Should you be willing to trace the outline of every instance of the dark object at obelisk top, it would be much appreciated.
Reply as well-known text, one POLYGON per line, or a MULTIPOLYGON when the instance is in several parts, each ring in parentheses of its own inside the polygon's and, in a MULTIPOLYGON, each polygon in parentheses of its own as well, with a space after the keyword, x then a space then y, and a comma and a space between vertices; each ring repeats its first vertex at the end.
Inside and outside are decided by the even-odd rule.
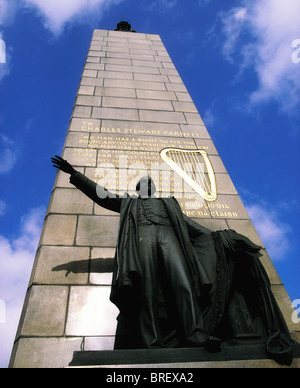
POLYGON ((117 27, 118 28, 114 30, 117 31, 132 32, 136 32, 135 30, 131 30, 131 26, 128 22, 124 21, 120 21, 122 22, 118 23, 117 27))

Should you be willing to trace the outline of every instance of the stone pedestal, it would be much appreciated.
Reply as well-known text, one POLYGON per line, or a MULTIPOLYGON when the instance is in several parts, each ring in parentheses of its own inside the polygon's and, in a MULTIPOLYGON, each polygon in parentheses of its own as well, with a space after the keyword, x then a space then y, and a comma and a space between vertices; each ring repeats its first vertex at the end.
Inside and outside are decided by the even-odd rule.
POLYGON ((222 368, 227 367, 242 368, 246 367, 251 368, 300 368, 300 345, 295 345, 293 362, 289 365, 282 365, 273 360, 267 358, 264 343, 243 344, 239 346, 233 343, 223 344, 220 351, 212 353, 203 348, 173 349, 130 350, 78 352, 74 352, 73 358, 68 367, 120 368, 176 368, 222 368))

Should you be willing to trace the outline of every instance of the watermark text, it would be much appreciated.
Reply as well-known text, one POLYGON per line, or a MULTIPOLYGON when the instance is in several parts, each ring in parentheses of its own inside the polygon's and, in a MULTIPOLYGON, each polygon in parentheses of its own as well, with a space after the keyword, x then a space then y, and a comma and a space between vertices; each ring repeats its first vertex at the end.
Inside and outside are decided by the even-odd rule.
POLYGON ((292 321, 295 325, 296 324, 300 323, 300 299, 297 299, 293 301, 292 306, 293 308, 294 306, 295 310, 292 315, 292 321))
POLYGON ((292 43, 292 48, 296 48, 295 49, 292 53, 291 59, 294 64, 299 64, 300 62, 300 39, 295 39, 292 43))
POLYGON ((2 39, 0 39, 0 63, 5 64, 6 62, 6 45, 4 40, 2 39))
POLYGON ((157 190, 150 195, 155 197, 160 194, 164 197, 168 197, 176 195, 176 198, 182 198, 188 196, 191 201, 186 202, 186 206, 191 209, 201 208, 204 203, 203 195, 208 189, 209 184, 204 172, 204 163, 198 163, 194 165, 190 163, 183 163, 182 170, 186 178, 184 179, 179 175, 175 173, 173 169, 165 163, 151 163, 150 169, 143 162, 128 164, 128 155, 119 155, 118 169, 111 163, 101 163, 96 170, 95 175, 95 179, 97 182, 97 194, 100 199, 111 198, 115 198, 118 196, 126 197, 132 194, 136 194, 136 187, 141 178, 146 176, 150 176, 157 190), (191 189, 191 184, 198 188, 198 192, 191 189))
POLYGON ((0 300, 0 324, 5 324, 6 322, 6 306, 5 302, 1 299, 0 300))

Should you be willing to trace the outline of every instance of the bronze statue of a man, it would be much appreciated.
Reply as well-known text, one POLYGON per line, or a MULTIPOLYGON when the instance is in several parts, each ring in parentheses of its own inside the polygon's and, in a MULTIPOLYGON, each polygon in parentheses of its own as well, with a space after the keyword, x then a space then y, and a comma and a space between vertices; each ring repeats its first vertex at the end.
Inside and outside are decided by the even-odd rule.
POLYGON ((248 238, 231 230, 213 232, 203 227, 183 214, 175 197, 165 198, 154 198, 156 186, 150 177, 144 177, 138 183, 136 188, 138 196, 122 196, 108 194, 99 196, 99 186, 77 171, 66 161, 57 155, 52 161, 54 166, 71 175, 70 182, 100 206, 120 214, 120 223, 110 300, 120 309, 115 345, 115 349, 178 347, 198 347, 217 348, 222 341, 245 339, 265 339, 268 354, 272 357, 282 356, 289 357, 291 353, 292 343, 289 332, 270 288, 269 280, 260 260, 260 247, 252 243, 248 238))

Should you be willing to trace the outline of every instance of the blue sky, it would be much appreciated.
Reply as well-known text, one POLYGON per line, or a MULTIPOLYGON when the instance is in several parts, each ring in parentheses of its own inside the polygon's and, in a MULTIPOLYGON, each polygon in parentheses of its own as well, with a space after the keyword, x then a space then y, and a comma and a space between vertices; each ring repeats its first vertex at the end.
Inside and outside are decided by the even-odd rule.
POLYGON ((50 156, 61 153, 84 63, 94 28, 113 30, 120 20, 127 20, 137 32, 159 34, 188 89, 205 123, 227 169, 257 229, 292 300, 300 299, 299 272, 299 209, 300 83, 300 0, 292 0, 200 0, 0 0, 0 257, 0 367, 7 364, 34 258, 35 251, 55 177, 55 171, 50 164, 50 156))

